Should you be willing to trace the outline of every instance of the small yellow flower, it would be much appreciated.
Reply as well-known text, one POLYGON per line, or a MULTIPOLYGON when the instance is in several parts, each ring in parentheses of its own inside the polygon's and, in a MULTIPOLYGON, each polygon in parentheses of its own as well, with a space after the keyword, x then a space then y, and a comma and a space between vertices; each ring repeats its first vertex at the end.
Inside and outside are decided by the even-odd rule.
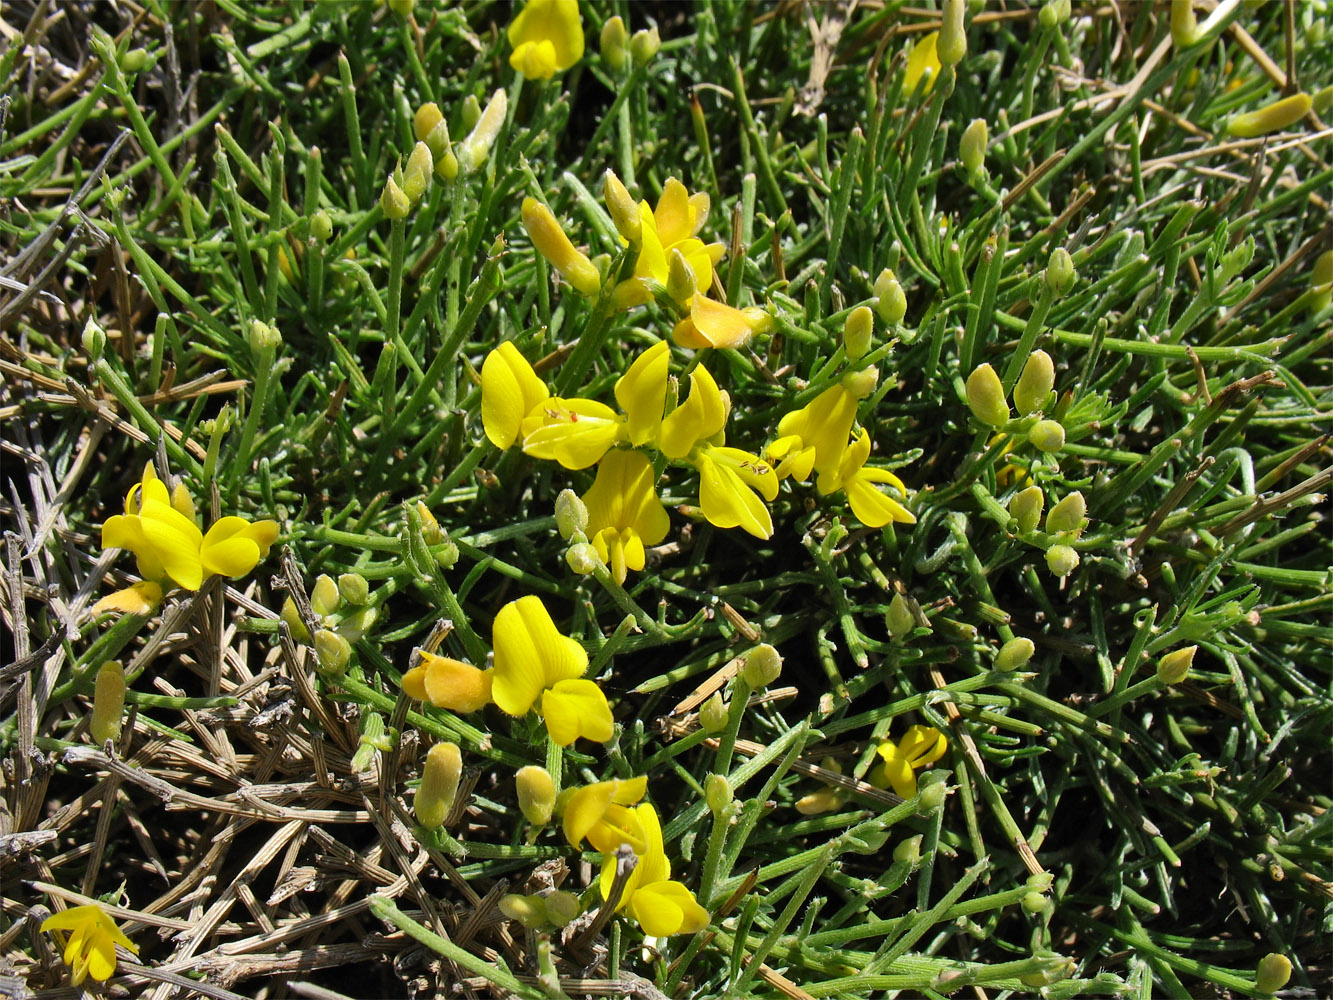
POLYGON ((488 439, 499 449, 507 449, 519 440, 524 418, 550 396, 549 390, 511 341, 505 341, 487 355, 482 368, 482 409, 483 428, 488 439))
POLYGON ((652 299, 651 281, 665 287, 668 281, 671 250, 679 250, 695 277, 695 291, 702 295, 711 287, 714 267, 726 251, 724 245, 719 243, 705 245, 697 236, 707 217, 710 201, 706 193, 690 194, 683 184, 674 177, 667 180, 655 211, 646 200, 639 203, 640 229, 640 252, 636 264, 634 277, 620 283, 615 290, 615 303, 623 309, 643 304, 652 299))
POLYGON ((644 833, 634 810, 628 808, 642 799, 646 791, 647 776, 640 776, 631 779, 596 782, 573 791, 563 802, 562 826, 564 834, 573 848, 580 849, 585 839, 599 852, 610 855, 622 844, 629 844, 637 854, 645 850, 644 833))
POLYGON ((799 481, 807 480, 812 471, 823 474, 835 471, 847 449, 848 441, 857 410, 857 400, 840 382, 824 390, 803 408, 785 414, 778 423, 779 440, 769 449, 769 458, 782 460, 790 455, 793 459, 786 472, 780 468, 780 474, 791 474, 799 481), (806 449, 813 449, 809 456, 802 454, 806 449))
POLYGON ((877 752, 882 759, 882 764, 871 772, 869 782, 877 787, 892 787, 895 793, 904 798, 911 798, 917 794, 917 781, 915 771, 926 767, 942 757, 948 745, 946 737, 939 730, 929 726, 916 725, 911 727, 897 744, 886 742, 879 747, 877 752))
POLYGON ((754 307, 742 310, 708 298, 697 291, 690 299, 690 314, 678 322, 673 329, 672 338, 680 346, 693 349, 710 348, 738 348, 746 345, 754 334, 765 332, 772 324, 771 318, 764 310, 754 307))
POLYGON ((70 932, 64 948, 64 961, 71 969, 71 984, 78 987, 89 976, 98 981, 104 981, 114 974, 116 966, 115 945, 119 944, 136 955, 139 949, 120 929, 98 904, 93 903, 74 907, 47 917, 40 926, 43 932, 54 930, 70 932))
POLYGON ((534 246, 541 254, 576 290, 585 295, 595 296, 601 288, 601 275, 589 258, 575 247, 549 208, 535 198, 525 197, 521 209, 523 224, 534 246))
POLYGON ((912 524, 917 520, 901 503, 876 488, 876 483, 888 483, 906 498, 907 489, 898 477, 887 470, 865 466, 870 450, 869 433, 862 428, 857 439, 845 451, 836 470, 819 476, 816 485, 820 494, 827 495, 841 488, 846 494, 853 513, 867 527, 877 528, 892 522, 912 524))
POLYGON ((420 663, 402 676, 401 685, 405 693, 414 699, 430 701, 433 706, 462 714, 479 710, 491 702, 492 671, 481 669, 454 659, 423 652, 420 663))
POLYGON ((585 44, 577 0, 530 0, 509 25, 508 38, 513 48, 510 58, 511 67, 528 79, 549 79, 556 73, 569 69, 583 57, 585 44))
POLYGON ((932 32, 919 40, 911 50, 904 73, 903 92, 906 97, 913 94, 921 81, 925 79, 922 91, 923 96, 932 90, 941 70, 941 63, 937 50, 939 32, 932 32))
POLYGON ((698 448, 693 461, 700 478, 700 505, 708 522, 723 528, 740 527, 757 538, 766 539, 771 537, 773 529, 771 516, 759 497, 771 502, 778 496, 778 478, 769 464, 757 456, 739 449, 705 444, 698 448))
POLYGON ((616 413, 603 403, 587 399, 550 397, 523 420, 522 427, 524 452, 537 458, 557 461, 567 469, 578 470, 596 464, 625 432, 625 417, 616 413))
POLYGON ((581 679, 589 661, 586 653, 576 640, 560 634, 540 598, 528 595, 502 607, 495 620, 493 632, 494 660, 491 697, 500 709, 511 716, 524 716, 540 698, 542 715, 552 740, 562 746, 572 744, 580 735, 599 743, 609 741, 614 733, 614 722, 605 696, 593 681, 581 679))
MULTIPOLYGON (((650 804, 641 803, 633 811, 644 836, 644 851, 636 851, 638 861, 624 888, 617 911, 628 911, 646 934, 659 937, 680 933, 693 934, 707 927, 711 916, 697 901, 691 891, 681 883, 670 879, 670 866, 665 854, 660 822, 655 810, 650 804)), ((600 879, 600 888, 604 899, 608 896, 615 879, 617 860, 612 856, 604 864, 600 879)))
POLYGON ((587 534, 602 560, 610 569, 617 583, 624 583, 628 570, 642 571, 645 564, 645 545, 655 545, 665 537, 669 528, 669 517, 657 495, 652 464, 646 456, 637 451, 613 450, 602 459, 593 485, 584 497, 588 512, 587 534))

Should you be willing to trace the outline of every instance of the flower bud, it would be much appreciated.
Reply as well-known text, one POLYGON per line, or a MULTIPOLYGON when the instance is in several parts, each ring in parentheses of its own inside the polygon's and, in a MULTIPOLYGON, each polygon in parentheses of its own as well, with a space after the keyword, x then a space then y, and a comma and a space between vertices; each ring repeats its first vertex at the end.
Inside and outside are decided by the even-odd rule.
POLYGON ((571 489, 565 488, 557 495, 554 514, 558 532, 564 540, 569 541, 578 536, 579 540, 586 541, 585 533, 588 525, 589 515, 585 502, 571 489))
POLYGON ((1042 350, 1033 350, 1028 358, 1013 392, 1014 405, 1020 415, 1027 415, 1041 410, 1054 386, 1055 378, 1055 370, 1053 362, 1049 354, 1042 350))
POLYGON ((473 130, 482 116, 481 104, 475 94, 467 94, 464 99, 461 111, 461 116, 464 129, 473 130))
POLYGON ((411 208, 411 202, 391 175, 387 180, 380 199, 380 207, 385 216, 391 220, 398 221, 406 218, 411 208))
MULTIPOLYGON (((1333 107, 1333 83, 1317 91, 1312 97, 1312 111, 1316 114, 1322 116, 1333 107)), ((1315 23, 1321 26, 1320 35, 1324 33, 1322 20, 1315 23)), ((1315 32, 1307 28, 1307 37, 1315 32)))
POLYGON ((1057 544, 1048 549, 1045 556, 1048 567, 1052 574, 1061 578, 1068 576, 1079 564, 1081 560, 1079 554, 1072 547, 1062 544, 1057 544))
POLYGON ((1021 905, 1025 912, 1035 915, 1043 912, 1050 908, 1050 902, 1047 896, 1042 893, 1034 891, 1029 891, 1021 898, 1021 905))
POLYGON ((1174 650, 1166 654, 1159 659, 1156 669, 1156 676, 1158 680, 1167 685, 1179 684, 1186 679, 1197 650, 1197 644, 1174 650))
POLYGON ((440 742, 431 747, 427 754, 421 780, 414 801, 414 812, 421 826, 431 829, 441 826, 452 808, 459 786, 462 768, 461 751, 456 744, 449 742, 440 742))
MULTIPOLYGON (((461 143, 457 154, 459 165, 464 172, 473 172, 483 164, 496 140, 507 116, 507 95, 505 89, 497 89, 466 138, 461 143)), ((465 101, 464 111, 466 121, 469 104, 465 101)), ((476 98, 469 96, 474 103, 476 98)))
POLYGON ((873 315, 871 309, 861 305, 849 313, 844 324, 843 341, 845 355, 849 361, 856 361, 870 350, 873 334, 873 315))
POLYGON ((1086 524, 1086 502, 1080 491, 1074 491, 1067 495, 1052 507, 1046 516, 1045 529, 1049 534, 1072 533, 1078 534, 1086 524))
POLYGON ((937 55, 941 65, 955 66, 965 57, 967 50, 967 43, 964 19, 966 7, 965 0, 942 0, 942 23, 936 46, 937 55))
POLYGON ((1260 992, 1274 993, 1283 988, 1289 980, 1292 972, 1292 964, 1286 956, 1276 953, 1270 953, 1260 960, 1256 971, 1255 982, 1256 987, 1260 992))
POLYGON ((1333 302, 1333 251, 1326 251, 1317 258, 1311 272, 1310 311, 1317 314, 1333 302))
POLYGON ((919 788, 919 806, 918 815, 925 815, 935 812, 943 805, 947 792, 944 775, 940 773, 934 780, 927 782, 928 776, 922 778, 919 788))
POLYGON ((431 102, 423 105, 415 112, 413 122, 414 135, 416 140, 424 142, 435 127, 445 119, 437 103, 431 102))
POLYGON ((1066 437, 1064 428, 1057 420, 1043 419, 1034 424, 1028 432, 1028 441, 1041 452, 1051 454, 1059 452, 1064 446, 1066 437))
POLYGON ((332 220, 328 212, 320 208, 310 216, 310 234, 321 242, 327 243, 332 238, 334 230, 332 220))
POLYGON ((566 551, 565 559, 571 570, 580 575, 589 575, 595 572, 603 564, 594 546, 585 542, 572 544, 566 551))
POLYGON ((600 36, 600 53, 614 72, 621 72, 626 64, 628 34, 625 24, 618 14, 607 19, 603 26, 600 36))
POLYGON ((1177 49, 1187 47, 1195 43, 1199 36, 1196 17, 1193 8, 1192 0, 1171 0, 1170 23, 1170 29, 1173 45, 1177 49))
MULTIPOLYGON (((611 217, 619 233, 631 243, 638 243, 642 236, 642 222, 639 211, 639 207, 614 171, 608 168, 604 176, 604 199, 611 217)), ((611 20, 619 21, 618 17, 611 20)))
POLYGON ((977 118, 972 121, 963 132, 959 144, 959 157, 968 175, 977 175, 983 170, 988 138, 988 126, 985 119, 977 118))
POLYGON ((319 629, 314 636, 314 644, 320 672, 332 676, 341 675, 346 669, 350 660, 351 652, 350 643, 340 634, 328 629, 319 629))
POLYGON ((692 299, 697 289, 696 275, 679 248, 671 248, 668 261, 668 276, 666 286, 668 295, 677 302, 686 303, 692 299))
POLYGON ((563 890, 557 890, 548 894, 544 899, 547 922, 558 928, 563 928, 577 917, 582 910, 578 895, 572 892, 563 890))
POLYGON ((914 866, 921 860, 921 847, 924 838, 921 834, 903 839, 895 847, 892 855, 894 862, 906 863, 914 866))
POLYGON ((873 290, 876 297, 876 310, 881 318, 891 326, 901 323, 907 310, 907 303, 905 294, 893 271, 885 268, 875 281, 873 290))
POLYGON ((653 26, 649 29, 643 29, 635 32, 630 40, 629 47, 631 59, 636 67, 645 66, 657 53, 661 46, 660 34, 657 27, 653 26))
POLYGON ((1068 20, 1072 12, 1071 0, 1047 0, 1039 12, 1038 19, 1040 26, 1045 29, 1054 29, 1068 20))
POLYGON ((1053 884, 1053 875, 1049 872, 1043 871, 1038 873, 1030 875, 1027 879, 1025 885, 1030 891, 1045 892, 1049 891, 1053 884))
POLYGON ((255 318, 249 323, 248 338, 249 347, 254 354, 259 355, 267 351, 275 351, 282 343, 281 335, 276 328, 255 318))
POLYGON ((699 721, 701 727, 707 735, 716 735, 725 730, 727 726, 729 713, 720 691, 715 691, 712 696, 701 705, 699 711, 699 721))
POLYGON ((902 639, 911 633, 916 623, 909 604, 902 594, 895 593, 889 604, 885 614, 885 623, 890 636, 895 639, 902 639))
POLYGON ((1067 292, 1072 285, 1076 275, 1075 267, 1072 257, 1064 247, 1057 247, 1050 255, 1045 273, 1045 280, 1050 290, 1058 295, 1067 292))
POLYGON ((840 790, 830 787, 823 787, 798 799, 794 804, 794 808, 801 814, 807 816, 817 816, 841 807, 846 801, 845 797, 840 790))
POLYGON ((732 803, 732 790, 726 776, 719 774, 709 774, 705 781, 705 799, 708 807, 715 819, 721 819, 732 803))
POLYGON ((1035 645, 1030 639, 1023 637, 1015 637, 1004 644, 997 653, 993 665, 995 670, 1005 672, 1013 671, 1027 664, 1035 653, 1035 645))
POLYGON ((119 61, 121 70, 128 74, 136 74, 146 70, 151 70, 156 62, 156 56, 152 55, 145 48, 140 47, 126 51, 119 61))
POLYGON ((525 818, 535 826, 543 826, 550 821, 554 810, 556 795, 554 780, 545 768, 528 764, 517 771, 515 777, 519 807, 525 818))
POLYGON ((415 145, 403 173, 403 181, 401 189, 410 202, 415 203, 420 199, 428 188, 434 168, 433 155, 425 142, 418 141, 415 145))
POLYGON ((1015 495, 1009 502, 1009 513, 1017 522, 1017 528, 1020 533, 1027 533, 1035 530, 1039 522, 1044 504, 1044 495, 1040 487, 1034 485, 1026 488, 1015 495))
POLYGON ((601 288, 601 275, 588 257, 575 248, 548 207, 543 203, 531 197, 527 197, 523 200, 521 213, 524 226, 534 246, 543 257, 582 294, 595 296, 601 288))
POLYGON ((1227 130, 1230 135, 1242 138, 1253 138, 1284 129, 1298 122, 1310 112, 1313 103, 1310 94, 1301 92, 1279 100, 1254 111, 1237 115, 1230 120, 1227 130))
POLYGON ((107 340, 107 336, 104 329, 90 317, 85 324, 82 334, 82 345, 92 361, 95 362, 100 359, 104 351, 107 340))
POLYGON ((741 676, 752 690, 759 690, 768 686, 780 676, 782 665, 782 657, 775 647, 764 642, 750 650, 741 671, 741 676))
POLYGON ((440 545, 445 539, 445 535, 437 520, 424 501, 418 500, 415 505, 421 525, 423 539, 428 546, 440 545))
POLYGON ((338 577, 337 584, 340 596, 348 604, 360 607, 369 603, 369 589, 368 582, 365 577, 358 573, 344 573, 338 577))
POLYGON ((841 380, 841 384, 854 399, 862 399, 874 392, 878 385, 879 377, 879 368, 871 366, 861 370, 846 373, 841 380))
POLYGON ((121 733, 127 686, 123 666, 117 661, 111 660, 102 664, 96 675, 94 698, 90 724, 90 733, 99 746, 109 740, 116 741, 121 733))
POLYGON ((301 620, 294 600, 289 596, 284 601, 280 614, 281 619, 287 623, 292 636, 295 641, 303 643, 310 643, 312 639, 305 625, 301 620))
POLYGON ((315 616, 322 617, 335 613, 340 604, 341 596, 337 583, 332 577, 326 574, 321 574, 316 580, 315 584, 310 593, 310 603, 315 616))
POLYGON ((350 643, 358 642, 368 632, 378 618, 379 613, 377 608, 372 605, 366 605, 352 613, 343 615, 337 626, 337 632, 350 643))
POLYGON ((968 404, 974 416, 982 423, 997 429, 1001 428, 1009 421, 1010 413, 1000 378, 989 364, 984 363, 976 367, 966 381, 966 395, 968 404))
POLYGON ((516 894, 507 894, 499 900, 498 909, 508 918, 531 930, 537 930, 546 924, 548 916, 544 898, 537 895, 527 896, 516 894))

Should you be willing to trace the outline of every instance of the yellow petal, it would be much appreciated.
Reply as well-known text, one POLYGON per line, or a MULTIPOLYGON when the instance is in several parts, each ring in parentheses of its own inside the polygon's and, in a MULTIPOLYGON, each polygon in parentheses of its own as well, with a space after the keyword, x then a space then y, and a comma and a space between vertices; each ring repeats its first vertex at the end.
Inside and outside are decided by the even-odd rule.
POLYGON ((756 537, 767 540, 772 534, 771 516, 759 497, 747 487, 734 468, 725 463, 712 461, 709 449, 699 455, 696 464, 700 478, 700 501, 705 517, 716 526, 726 528, 739 526, 756 537))
POLYGON ((565 802, 561 828, 571 846, 578 849, 594 825, 602 819, 608 806, 612 804, 617 782, 613 781, 604 781, 590 784, 574 791, 565 802))
POLYGON ((836 469, 848 447, 848 441, 857 409, 857 401, 840 383, 829 387, 803 408, 786 414, 779 422, 778 430, 780 435, 798 435, 804 446, 813 446, 815 450, 814 470, 821 473, 836 469))
MULTIPOLYGON (((457 713, 467 713, 479 710, 492 701, 492 672, 446 657, 423 653, 421 662, 425 672, 421 682, 426 696, 435 707, 444 708, 457 713)), ((407 679, 405 675, 403 688, 407 690, 407 679)))
POLYGON ((522 43, 513 50, 509 60, 511 67, 528 79, 550 79, 556 71, 556 52, 553 43, 546 38, 522 43))
POLYGON ((710 346, 716 348, 737 348, 747 344, 754 332, 751 319, 744 311, 708 298, 701 294, 696 294, 691 302, 690 318, 695 332, 710 346))
POLYGON ((212 526, 204 537, 200 549, 200 559, 205 573, 237 578, 251 572, 263 556, 259 543, 253 536, 257 533, 270 544, 272 539, 266 526, 271 526, 276 537, 276 523, 270 521, 255 525, 238 516, 229 516, 221 519, 212 526), (260 528, 255 533, 251 528, 260 528))
POLYGON ((427 700, 428 697, 425 686, 426 669, 424 665, 419 665, 404 673, 400 681, 400 685, 405 693, 411 698, 417 700, 427 700))
POLYGON ((727 417, 727 405, 715 381, 702 365, 698 365, 690 372, 691 384, 690 393, 686 400, 664 419, 659 434, 659 449, 671 459, 685 458, 698 442, 706 440, 724 429, 727 417))
POLYGON ((516 49, 525 43, 544 40, 552 45, 554 68, 562 71, 571 67, 583 56, 585 44, 577 0, 530 0, 508 26, 508 39, 516 49))
POLYGON ((676 178, 672 177, 666 181, 654 215, 655 228, 662 245, 668 248, 694 235, 694 217, 696 212, 690 201, 687 189, 676 178))
POLYGON ((656 544, 664 538, 669 528, 669 517, 655 491, 656 477, 651 463, 645 455, 636 451, 615 450, 607 453, 600 463, 594 484, 583 497, 588 509, 588 534, 593 535, 608 528, 633 530, 640 538, 640 544, 656 544))
POLYGON ((853 513, 865 526, 873 528, 881 527, 891 522, 911 524, 916 522, 916 518, 897 501, 878 490, 862 476, 857 475, 844 482, 843 486, 853 513))
POLYGON ((494 664, 492 679, 492 696, 496 705, 509 715, 520 716, 527 713, 544 689, 562 680, 579 678, 587 668, 587 654, 576 641, 559 633, 540 599, 534 596, 526 596, 504 606, 496 616, 493 630, 494 664))
POLYGON ((926 77, 922 93, 927 95, 933 88, 941 69, 941 65, 937 51, 938 32, 933 32, 920 39, 911 50, 904 73, 903 92, 904 97, 913 95, 923 77, 926 77))
POLYGON ((603 744, 614 736, 613 718, 605 696, 594 681, 583 679, 569 679, 557 682, 542 694, 542 714, 551 738, 557 745, 567 746, 575 742, 580 736, 603 744))
POLYGON ((567 469, 576 470, 586 468, 600 461, 624 430, 626 420, 601 402, 577 398, 567 399, 551 397, 538 408, 539 423, 531 419, 524 421, 523 452, 537 458, 557 461, 567 469))
POLYGON ((922 725, 913 725, 900 741, 898 747, 899 756, 907 760, 912 767, 921 768, 941 758, 947 749, 947 740, 943 733, 934 727, 922 725))
POLYGON ((631 912, 646 934, 659 937, 680 933, 692 934, 707 927, 710 921, 708 911, 698 904, 690 890, 680 883, 668 880, 640 886, 633 895, 631 903, 631 912))
POLYGON ((669 348, 665 341, 660 341, 642 353, 615 385, 615 398, 627 417, 627 425, 630 443, 637 447, 653 441, 662 422, 668 382, 669 348))
POLYGON ((515 443, 523 420, 536 406, 549 397, 549 390, 510 341, 506 341, 489 353, 483 364, 482 375, 482 411, 483 425, 487 438, 500 449, 506 449, 515 443))
POLYGON ((92 609, 94 615, 115 611, 132 614, 147 615, 154 613, 161 604, 163 597, 162 587, 152 581, 141 581, 127 588, 115 592, 99 600, 92 609))
POLYGON ((613 802, 623 806, 628 806, 640 802, 647 790, 647 775, 643 775, 617 781, 613 797, 613 802))

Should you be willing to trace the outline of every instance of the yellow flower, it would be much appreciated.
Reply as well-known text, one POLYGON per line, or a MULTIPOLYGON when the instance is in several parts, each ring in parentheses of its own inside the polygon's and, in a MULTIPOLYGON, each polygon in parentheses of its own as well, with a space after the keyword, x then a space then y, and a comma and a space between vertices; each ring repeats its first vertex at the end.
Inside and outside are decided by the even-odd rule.
POLYGON ((492 698, 499 709, 512 716, 524 716, 540 698, 542 715, 552 740, 560 746, 570 745, 580 736, 599 742, 607 742, 614 733, 614 723, 605 696, 593 681, 581 678, 588 665, 587 654, 576 641, 560 633, 538 596, 526 596, 502 607, 495 620, 493 632, 494 662, 492 677, 492 698))
POLYGON ((617 583, 624 583, 628 570, 641 571, 645 564, 645 546, 659 543, 669 531, 669 518, 654 488, 655 479, 652 464, 646 456, 637 451, 613 450, 602 459, 593 485, 583 498, 588 510, 587 533, 600 558, 609 566, 617 583))
POLYGON ((454 659, 423 652, 420 663, 402 676, 401 685, 405 693, 414 699, 430 701, 432 705, 458 713, 467 713, 479 710, 491 702, 492 671, 481 669, 454 659))
POLYGON ((598 462, 625 432, 625 418, 604 404, 590 399, 550 397, 524 419, 521 426, 524 452, 537 458, 557 461, 567 469, 576 470, 586 468, 598 462))
POLYGON ((629 443, 636 447, 655 443, 663 419, 668 381, 669 347, 664 340, 641 353, 615 385, 615 398, 626 415, 629 443))
POLYGON ((524 418, 550 396, 549 390, 511 341, 505 341, 487 355, 482 368, 482 410, 483 428, 488 439, 499 449, 508 449, 519 439, 524 418))
MULTIPOLYGON (((629 912, 646 934, 659 937, 680 933, 692 934, 707 928, 711 916, 682 883, 670 880, 670 866, 665 854, 660 822, 654 808, 645 802, 636 807, 633 813, 644 835, 644 851, 634 851, 639 859, 624 888, 617 910, 629 912)), ((604 864, 600 879, 600 886, 603 898, 607 898, 615 879, 617 860, 612 856, 604 864)))
POLYGON ((208 576, 219 575, 235 578, 250 572, 267 553, 279 533, 277 523, 271 520, 251 522, 239 517, 226 517, 216 522, 205 536, 194 521, 194 502, 181 484, 170 494, 165 484, 156 477, 150 461, 145 467, 143 479, 127 493, 124 515, 113 515, 102 527, 102 546, 133 550, 143 579, 163 584, 168 580, 185 589, 197 590, 208 576))
POLYGON ((672 338, 679 346, 693 349, 710 348, 736 348, 744 346, 754 334, 765 332, 772 324, 771 317, 764 310, 754 307, 742 310, 708 298, 700 290, 690 298, 690 314, 678 322, 673 329, 672 338))
POLYGON ((897 476, 886 470, 865 466, 870 450, 869 434, 863 428, 857 439, 846 449, 836 470, 819 476, 816 486, 821 494, 828 495, 840 488, 844 490, 854 514, 867 527, 878 528, 893 521, 909 524, 915 523, 916 519, 902 504, 877 489, 875 483, 889 483, 906 498, 907 488, 897 476))
POLYGON ((904 73, 903 92, 905 97, 913 94, 924 77, 925 81, 922 90, 922 96, 929 94, 933 88, 941 70, 941 63, 937 50, 939 32, 932 32, 919 40, 911 50, 904 73))
POLYGON ((768 458, 780 460, 791 458, 786 469, 779 465, 779 476, 791 474, 799 481, 807 480, 812 470, 822 475, 835 471, 847 449, 847 444, 857 409, 857 400, 840 382, 824 390, 804 407, 783 416, 778 425, 779 438, 769 450, 768 458), (812 455, 803 454, 808 449, 813 449, 812 455))
POLYGON ((714 266, 726 252, 722 243, 705 245, 697 236, 706 219, 710 204, 707 194, 702 192, 691 195, 680 181, 673 177, 666 181, 656 209, 652 209, 646 200, 639 203, 640 226, 639 251, 634 277, 620 283, 615 290, 615 303, 624 309, 652 300, 651 282, 665 287, 668 279, 671 250, 679 250, 695 276, 695 290, 701 295, 711 287, 714 266))
POLYGON ((740 527, 758 538, 768 539, 773 531, 771 516, 759 497, 770 502, 776 498, 778 490, 778 478, 769 464, 757 456, 739 449, 706 444, 697 449, 693 462, 700 476, 700 505, 707 520, 720 528, 740 527))
POLYGON ((579 850, 586 838, 599 853, 611 854, 622 844, 629 844, 637 854, 645 850, 644 834, 638 816, 628 807, 641 800, 646 790, 647 776, 640 776, 632 779, 597 782, 572 791, 563 803, 562 827, 570 845, 579 850))
POLYGON ((71 985, 78 986, 90 975, 94 980, 105 981, 115 972, 116 964, 115 944, 119 944, 136 955, 139 949, 120 929, 98 904, 93 903, 74 907, 47 917, 41 925, 41 931, 57 930, 70 932, 63 953, 64 961, 71 969, 71 985))
POLYGON ((583 56, 584 40, 577 0, 530 0, 509 25, 508 38, 513 48, 510 59, 511 67, 528 79, 549 79, 557 72, 569 69, 583 56))
POLYGON ((891 786, 896 794, 904 798, 911 798, 917 794, 917 781, 915 772, 942 758, 948 744, 946 738, 937 728, 921 725, 911 727, 896 745, 890 742, 882 743, 877 752, 882 759, 882 764, 871 772, 869 780, 872 785, 881 788, 891 786))

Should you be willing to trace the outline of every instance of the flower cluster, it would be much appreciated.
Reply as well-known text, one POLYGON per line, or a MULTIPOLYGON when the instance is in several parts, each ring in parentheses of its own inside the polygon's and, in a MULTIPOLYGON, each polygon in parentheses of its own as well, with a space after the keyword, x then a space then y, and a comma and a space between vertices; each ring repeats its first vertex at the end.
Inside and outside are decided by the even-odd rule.
POLYGON ((266 556, 278 534, 278 524, 270 519, 252 522, 236 515, 218 519, 205 534, 198 525, 193 499, 182 483, 171 489, 155 475, 151 461, 145 465, 142 479, 127 492, 123 514, 110 517, 102 526, 102 547, 128 549, 135 554, 142 581, 100 600, 94 612, 120 611, 144 614, 152 612, 161 602, 164 592, 173 586, 195 592, 212 575, 236 578, 249 573, 266 556))

